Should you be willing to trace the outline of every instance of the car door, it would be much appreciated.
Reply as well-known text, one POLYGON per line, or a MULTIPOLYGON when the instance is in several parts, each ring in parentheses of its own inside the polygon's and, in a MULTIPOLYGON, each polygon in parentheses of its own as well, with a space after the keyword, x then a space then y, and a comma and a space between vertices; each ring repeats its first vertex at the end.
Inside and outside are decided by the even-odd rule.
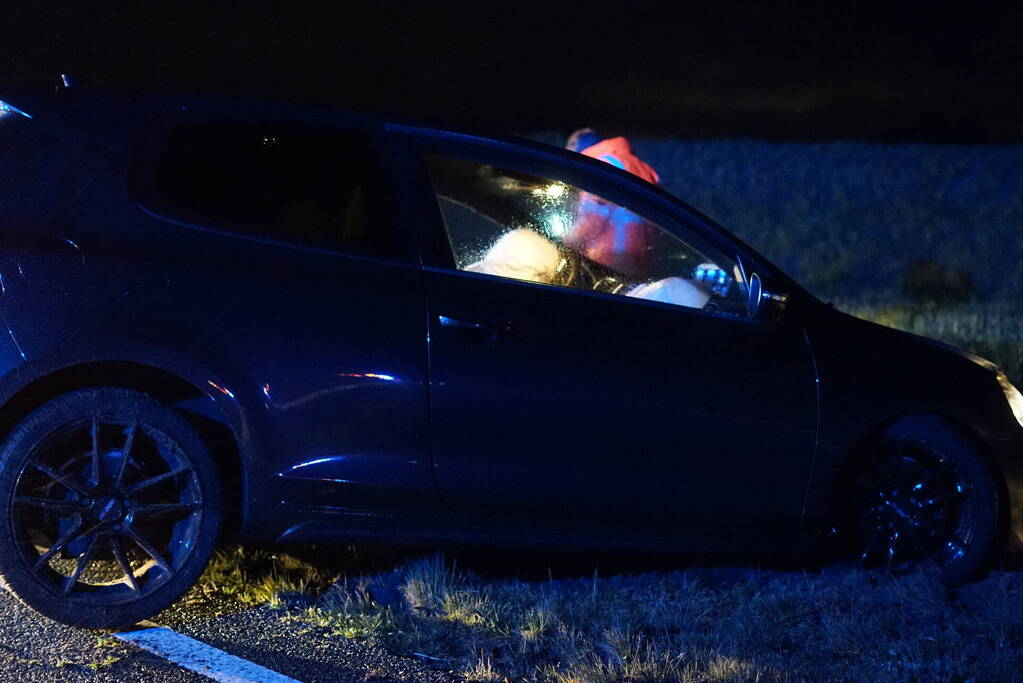
POLYGON ((633 182, 623 175, 597 173, 500 146, 465 143, 427 136, 418 139, 438 208, 419 211, 424 244, 436 245, 435 261, 425 269, 430 305, 430 399, 435 477, 444 500, 469 516, 513 519, 543 527, 633 528, 660 534, 684 535, 695 543, 733 545, 732 532, 751 529, 796 531, 812 463, 817 412, 814 370, 803 330, 790 320, 779 323, 745 315, 745 276, 736 253, 683 216, 675 216, 639 191, 619 188, 633 182), (604 239, 578 233, 596 220, 607 223, 604 239))
MULTIPOLYGON (((152 263, 137 276, 145 281, 134 298, 114 301, 135 334, 178 349, 224 374, 212 387, 240 404, 253 433, 242 436, 260 447, 259 456, 252 459, 248 497, 257 518, 281 504, 355 511, 421 511, 437 503, 429 462, 425 376, 425 300, 419 263, 407 225, 395 219, 387 194, 391 179, 386 161, 386 138, 379 127, 240 115, 177 114, 156 127, 135 165, 133 193, 154 221, 142 224, 148 233, 138 247, 159 258, 144 254, 103 256, 93 267, 123 273, 141 263, 152 263)), ((98 282, 117 282, 115 276, 96 271, 98 282)))

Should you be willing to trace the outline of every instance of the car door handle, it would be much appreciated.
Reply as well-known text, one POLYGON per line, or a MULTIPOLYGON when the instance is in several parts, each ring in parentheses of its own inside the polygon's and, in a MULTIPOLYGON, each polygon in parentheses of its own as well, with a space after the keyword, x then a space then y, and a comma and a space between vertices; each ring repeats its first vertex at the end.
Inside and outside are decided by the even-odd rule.
POLYGON ((512 332, 512 324, 508 321, 489 321, 471 320, 455 318, 443 315, 438 315, 438 320, 441 326, 455 328, 477 331, 492 334, 505 334, 512 332))

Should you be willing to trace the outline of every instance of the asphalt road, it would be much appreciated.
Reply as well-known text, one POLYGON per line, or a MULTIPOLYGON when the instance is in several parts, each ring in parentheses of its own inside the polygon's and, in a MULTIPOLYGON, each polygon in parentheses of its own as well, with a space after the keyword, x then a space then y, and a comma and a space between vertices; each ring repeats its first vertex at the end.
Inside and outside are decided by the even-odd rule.
MULTIPOLYGON (((183 634, 305 683, 363 681, 411 681, 437 683, 459 680, 451 674, 430 668, 416 660, 392 655, 381 649, 280 619, 277 613, 264 607, 224 615, 192 614, 171 611, 168 622, 156 621, 183 634)), ((66 627, 39 616, 0 589, 0 681, 37 682, 118 681, 198 682, 211 680, 183 669, 137 647, 120 642, 105 632, 66 627)))
POLYGON ((0 589, 0 681, 37 682, 51 683, 56 680, 69 682, 86 681, 140 681, 144 680, 186 682, 209 681, 204 677, 184 670, 140 649, 122 644, 103 632, 72 628, 58 624, 36 614, 0 589))

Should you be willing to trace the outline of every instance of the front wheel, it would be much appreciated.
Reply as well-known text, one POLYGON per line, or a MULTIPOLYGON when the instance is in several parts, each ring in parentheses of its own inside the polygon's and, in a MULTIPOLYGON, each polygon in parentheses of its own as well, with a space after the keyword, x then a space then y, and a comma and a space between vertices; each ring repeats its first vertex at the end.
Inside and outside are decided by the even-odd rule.
POLYGON ((902 419, 886 431, 866 461, 850 480, 839 519, 840 531, 862 565, 895 570, 927 564, 937 566, 945 582, 951 585, 961 584, 980 572, 992 557, 997 546, 1001 504, 999 490, 989 467, 973 445, 942 421, 928 416, 902 419))
POLYGON ((38 612, 63 623, 94 628, 122 627, 149 618, 179 598, 200 576, 216 544, 220 518, 220 489, 216 469, 202 440, 185 420, 164 404, 140 392, 104 387, 72 392, 52 400, 26 417, 0 446, 0 578, 14 595, 38 612))

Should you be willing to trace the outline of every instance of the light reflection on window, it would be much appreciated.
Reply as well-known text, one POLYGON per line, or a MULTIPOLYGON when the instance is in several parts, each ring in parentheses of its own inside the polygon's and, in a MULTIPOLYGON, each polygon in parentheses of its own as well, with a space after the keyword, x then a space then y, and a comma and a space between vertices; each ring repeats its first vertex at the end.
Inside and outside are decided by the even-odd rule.
POLYGON ((736 260, 702 243, 696 238, 683 240, 630 209, 584 189, 558 181, 489 165, 428 154, 426 159, 457 269, 543 284, 608 293, 746 317, 746 287, 736 260))

